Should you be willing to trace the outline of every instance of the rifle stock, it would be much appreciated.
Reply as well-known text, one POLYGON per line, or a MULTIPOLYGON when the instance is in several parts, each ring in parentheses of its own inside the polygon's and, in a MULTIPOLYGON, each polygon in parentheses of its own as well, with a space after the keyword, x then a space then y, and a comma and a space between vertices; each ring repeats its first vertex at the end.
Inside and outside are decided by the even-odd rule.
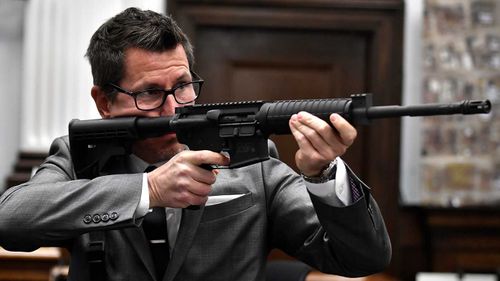
POLYGON ((306 111, 328 122, 330 114, 337 112, 353 124, 368 124, 371 119, 409 116, 418 116, 490 113, 491 105, 489 100, 464 101, 450 104, 430 104, 406 106, 372 106, 372 94, 352 95, 351 98, 296 100, 266 102, 258 101, 220 103, 195 105, 177 108, 175 116, 150 118, 144 117, 124 117, 109 119, 81 120, 75 119, 70 122, 69 131, 70 147, 76 174, 80 178, 93 178, 103 174, 103 170, 110 159, 130 154, 133 142, 140 139, 158 137, 169 132, 175 132, 179 142, 185 144, 192 150, 210 150, 218 152, 224 151, 230 154, 231 162, 228 168, 236 168, 269 159, 267 140, 271 134, 290 134, 288 123, 291 116, 301 111, 306 111))

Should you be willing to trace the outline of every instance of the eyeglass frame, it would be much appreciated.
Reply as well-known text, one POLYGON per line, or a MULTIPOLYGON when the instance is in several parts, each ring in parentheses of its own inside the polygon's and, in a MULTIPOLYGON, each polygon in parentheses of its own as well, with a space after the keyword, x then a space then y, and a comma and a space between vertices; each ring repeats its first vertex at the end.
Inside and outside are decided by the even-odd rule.
POLYGON ((172 95, 178 104, 188 104, 196 100, 200 96, 202 87, 204 80, 197 74, 194 71, 190 71, 192 78, 195 78, 195 80, 188 82, 182 83, 170 89, 150 88, 133 92, 128 91, 117 85, 111 82, 107 83, 113 90, 130 96, 134 99, 134 102, 137 109, 143 111, 152 111, 157 109, 161 107, 165 104, 166 99, 168 95, 172 95), (143 109, 139 108, 137 101, 137 97, 138 95, 151 90, 159 91, 163 92, 162 101, 157 107, 149 109, 143 109), (195 90, 196 97, 192 100, 187 102, 179 102, 175 94, 176 90, 187 85, 194 84, 196 83, 199 84, 199 88, 197 94, 195 90))

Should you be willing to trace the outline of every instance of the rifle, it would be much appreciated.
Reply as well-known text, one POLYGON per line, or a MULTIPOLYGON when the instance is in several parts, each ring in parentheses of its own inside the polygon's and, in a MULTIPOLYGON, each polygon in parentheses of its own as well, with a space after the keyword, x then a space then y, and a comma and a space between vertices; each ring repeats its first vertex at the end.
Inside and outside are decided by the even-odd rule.
POLYGON ((167 117, 123 117, 108 119, 81 120, 73 119, 69 125, 69 136, 71 153, 77 177, 90 179, 102 175, 106 163, 113 158, 131 154, 131 146, 136 140, 161 136, 169 132, 175 132, 179 142, 185 144, 192 150, 208 150, 229 153, 231 162, 227 168, 236 168, 267 160, 269 155, 267 138, 273 134, 291 134, 288 123, 292 115, 301 111, 306 111, 329 123, 329 116, 333 113, 338 113, 352 124, 368 124, 371 119, 410 116, 418 116, 489 113, 491 109, 490 100, 470 100, 449 104, 429 104, 405 106, 372 106, 372 94, 360 94, 345 98, 271 101, 273 102, 254 101, 202 104, 176 108, 175 115, 167 117))

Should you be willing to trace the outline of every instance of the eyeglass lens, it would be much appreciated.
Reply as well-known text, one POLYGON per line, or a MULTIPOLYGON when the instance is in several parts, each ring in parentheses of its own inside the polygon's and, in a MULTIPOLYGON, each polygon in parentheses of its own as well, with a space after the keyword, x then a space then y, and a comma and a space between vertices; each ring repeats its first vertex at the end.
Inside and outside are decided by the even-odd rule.
POLYGON ((186 83, 174 89, 173 93, 168 91, 157 89, 159 90, 148 90, 137 94, 135 98, 136 98, 137 107, 140 109, 147 110, 154 109, 160 107, 164 102, 168 94, 173 94, 175 99, 177 103, 182 104, 189 103, 195 100, 198 96, 200 87, 200 83, 196 82, 192 82, 190 83, 186 83))

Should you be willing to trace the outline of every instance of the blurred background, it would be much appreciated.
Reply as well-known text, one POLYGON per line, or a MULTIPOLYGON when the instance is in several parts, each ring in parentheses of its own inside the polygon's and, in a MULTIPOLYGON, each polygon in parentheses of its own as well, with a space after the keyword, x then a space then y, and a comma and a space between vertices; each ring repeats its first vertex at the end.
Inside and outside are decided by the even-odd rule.
MULTIPOLYGON (((372 280, 499 280, 500 264, 500 110, 500 2, 495 0, 252 0, 107 0, 1 0, 0 5, 0 91, 2 99, 0 114, 1 145, 0 150, 0 192, 27 180, 46 155, 51 142, 55 137, 66 134, 69 121, 74 118, 86 119, 99 118, 90 95, 92 80, 89 66, 84 54, 91 35, 106 20, 127 7, 134 6, 173 15, 195 45, 195 69, 206 81, 199 103, 209 102, 348 97, 352 94, 372 93, 375 105, 405 105, 421 103, 450 103, 468 99, 489 99, 494 107, 489 115, 427 117, 375 120, 368 126, 357 126, 359 138, 344 158, 361 178, 370 185, 384 215, 393 246, 393 258, 390 267, 381 275, 374 276, 372 280)), ((30 254, 5 251, 0 248, 0 280, 45 280, 63 278, 67 255, 62 249, 44 248, 30 254)), ((289 136, 273 136, 284 161, 293 166, 294 145, 289 136)), ((273 250, 269 260, 291 260, 285 254, 273 250)))

